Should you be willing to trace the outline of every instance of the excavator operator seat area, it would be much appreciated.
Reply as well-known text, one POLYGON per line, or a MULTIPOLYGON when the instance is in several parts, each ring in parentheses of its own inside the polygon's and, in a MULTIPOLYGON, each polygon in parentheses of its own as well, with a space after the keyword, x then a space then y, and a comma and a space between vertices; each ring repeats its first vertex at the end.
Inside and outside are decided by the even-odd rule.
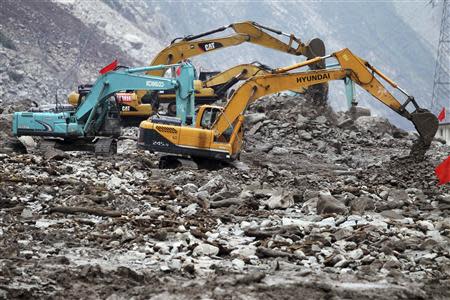
POLYGON ((221 109, 213 107, 208 107, 203 110, 203 113, 201 117, 201 121, 200 124, 201 128, 206 129, 211 129, 214 123, 221 111, 221 109))

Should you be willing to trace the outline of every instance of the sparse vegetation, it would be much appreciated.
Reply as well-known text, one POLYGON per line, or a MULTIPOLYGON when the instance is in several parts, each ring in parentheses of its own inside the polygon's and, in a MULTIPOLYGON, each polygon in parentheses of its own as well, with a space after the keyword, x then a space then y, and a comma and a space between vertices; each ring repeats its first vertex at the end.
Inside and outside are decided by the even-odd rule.
POLYGON ((13 41, 2 32, 0 30, 0 44, 4 47, 13 50, 17 50, 17 49, 13 41))

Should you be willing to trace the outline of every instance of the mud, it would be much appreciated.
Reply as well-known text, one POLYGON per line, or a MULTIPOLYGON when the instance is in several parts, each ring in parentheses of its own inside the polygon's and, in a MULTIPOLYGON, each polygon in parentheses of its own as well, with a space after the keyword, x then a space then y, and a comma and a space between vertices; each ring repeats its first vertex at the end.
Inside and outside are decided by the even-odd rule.
MULTIPOLYGON (((450 188, 438 185, 433 169, 449 152, 449 146, 434 141, 423 162, 408 159, 409 149, 418 136, 403 132, 382 119, 365 117, 357 122, 324 106, 312 106, 304 98, 279 95, 262 100, 251 107, 248 116, 245 150, 236 166, 213 170, 185 167, 172 170, 159 170, 157 155, 137 150, 132 139, 119 140, 119 154, 113 158, 96 157, 86 152, 69 152, 67 157, 56 159, 10 149, 0 154, 0 298, 165 299, 420 299, 449 299, 450 268, 449 231, 450 188)), ((124 135, 133 137, 137 130, 127 129, 124 135)))

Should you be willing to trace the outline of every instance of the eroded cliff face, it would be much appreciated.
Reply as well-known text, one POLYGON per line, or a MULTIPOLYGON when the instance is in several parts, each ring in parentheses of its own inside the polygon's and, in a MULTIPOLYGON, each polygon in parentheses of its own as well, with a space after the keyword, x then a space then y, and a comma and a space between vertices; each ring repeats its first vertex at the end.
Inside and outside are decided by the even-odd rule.
POLYGON ((98 74, 98 70, 113 59, 118 58, 124 65, 137 64, 136 60, 106 35, 99 28, 80 18, 67 8, 52 2, 42 1, 1 1, 0 6, 0 30, 1 34, 0 61, 0 100, 4 103, 10 103, 29 99, 41 104, 54 102, 56 91, 60 96, 60 100, 65 102, 67 93, 79 84, 93 81, 98 74))
MULTIPOLYGON (((41 102, 53 102, 56 86, 61 86, 60 95, 65 102, 65 93, 79 84, 95 80, 98 68, 119 57, 123 64, 140 65, 149 63, 156 53, 165 47, 176 37, 199 33, 238 21, 251 20, 290 33, 294 33, 304 41, 319 37, 325 41, 329 52, 347 47, 384 71, 412 94, 426 108, 431 98, 435 51, 433 43, 437 41, 439 29, 437 13, 424 3, 391 3, 369 2, 357 3, 311 2, 287 3, 266 1, 258 2, 152 2, 140 0, 134 1, 78 1, 56 0, 52 1, 1 1, 0 29, 3 37, 10 40, 16 50, 4 46, 0 48, 0 100, 4 102, 29 98, 41 102)), ((220 70, 242 63, 257 61, 276 67, 297 62, 300 58, 250 45, 243 45, 192 59, 197 67, 209 70, 220 70)), ((409 124, 362 91, 357 94, 362 105, 370 107, 375 114, 388 117, 401 127, 410 129, 409 124)), ((339 82, 331 85, 330 102, 335 109, 346 109, 343 85, 339 82)))

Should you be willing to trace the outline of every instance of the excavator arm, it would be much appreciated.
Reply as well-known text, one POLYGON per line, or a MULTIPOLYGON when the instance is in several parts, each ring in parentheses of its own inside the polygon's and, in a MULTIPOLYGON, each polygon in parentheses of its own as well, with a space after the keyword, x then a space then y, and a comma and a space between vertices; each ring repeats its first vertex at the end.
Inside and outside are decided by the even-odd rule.
POLYGON ((216 75, 209 78, 203 82, 203 87, 212 88, 220 86, 229 82, 229 80, 233 78, 237 78, 240 80, 245 80, 257 75, 261 75, 268 74, 272 73, 273 69, 266 65, 264 65, 258 62, 254 62, 250 64, 243 64, 235 66, 224 71, 216 75))
MULTIPOLYGON (((307 44, 305 44, 293 34, 284 33, 278 30, 267 27, 251 21, 244 21, 246 22, 235 23, 193 36, 188 36, 173 40, 171 45, 162 50, 152 61, 149 65, 168 64, 175 63, 207 52, 211 52, 219 49, 238 45, 247 42, 259 45, 267 48, 299 56, 302 55, 311 58, 318 56, 323 56, 325 53, 325 48, 323 42, 319 39, 314 39, 307 44), (217 38, 203 38, 213 34, 225 31, 231 28, 235 33, 229 36, 217 38), (286 43, 268 33, 269 32, 284 36, 289 37, 289 41, 286 43)), ((147 73, 148 75, 163 76, 163 70, 154 70, 147 73)))
POLYGON ((368 92, 377 99, 402 116, 410 120, 413 124, 421 137, 424 144, 428 147, 433 139, 438 127, 438 122, 436 117, 428 111, 419 107, 415 99, 385 75, 365 61, 355 55, 348 49, 343 49, 328 56, 319 57, 287 67, 274 70, 272 74, 267 75, 255 76, 249 79, 235 91, 220 115, 216 120, 212 128, 215 132, 215 136, 220 136, 231 126, 236 123, 239 118, 245 111, 249 104, 263 96, 294 88, 305 87, 334 80, 349 78, 368 92), (294 73, 286 73, 289 71, 300 68, 331 57, 334 57, 338 62, 338 67, 329 69, 294 73), (399 90, 407 97, 406 101, 402 103, 387 90, 380 80, 375 77, 376 74, 393 87, 399 90), (414 110, 410 112, 407 107, 410 103, 414 105, 414 110))
MULTIPOLYGON (((267 27, 251 21, 244 21, 246 22, 235 23, 193 36, 192 35, 173 40, 171 44, 160 52, 157 55, 149 65, 169 64, 176 63, 189 58, 220 49, 238 45, 246 42, 259 45, 264 47, 298 56, 302 55, 307 57, 308 59, 325 55, 325 47, 323 41, 317 38, 313 39, 306 44, 293 34, 288 34, 278 30, 267 27), (231 29, 232 29, 235 33, 226 37, 212 38, 205 37, 231 29), (290 38, 287 43, 269 34, 270 33, 290 38)), ((153 70, 146 73, 149 75, 158 76, 164 76, 164 70, 153 70)), ((323 62, 317 60, 316 64, 311 65, 311 68, 324 68, 323 62)), ((137 91, 138 100, 145 95, 146 91, 137 91)))

